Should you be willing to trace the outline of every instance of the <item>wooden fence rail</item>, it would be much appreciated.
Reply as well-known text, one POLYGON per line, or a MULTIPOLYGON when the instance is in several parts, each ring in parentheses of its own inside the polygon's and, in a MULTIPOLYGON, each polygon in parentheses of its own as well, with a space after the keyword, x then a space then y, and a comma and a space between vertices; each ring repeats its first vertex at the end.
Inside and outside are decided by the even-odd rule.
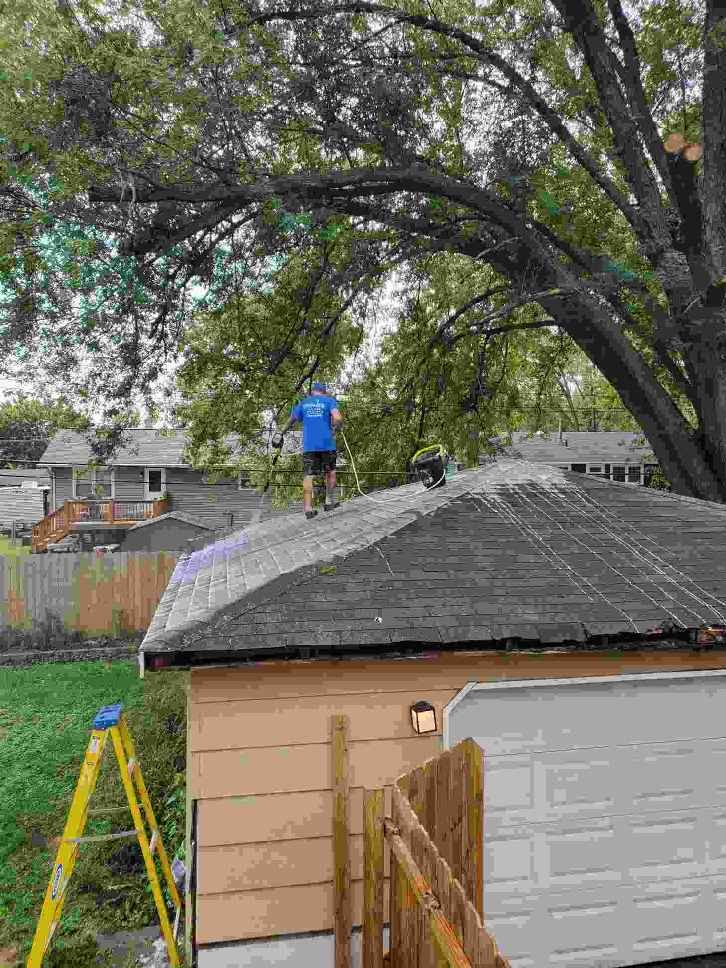
POLYGON ((0 556, 0 627, 31 629, 34 622, 43 623, 53 614, 58 617, 67 630, 76 629, 92 634, 146 631, 177 563, 177 556, 166 552, 121 552, 102 556, 92 553, 35 555, 14 559, 0 556))

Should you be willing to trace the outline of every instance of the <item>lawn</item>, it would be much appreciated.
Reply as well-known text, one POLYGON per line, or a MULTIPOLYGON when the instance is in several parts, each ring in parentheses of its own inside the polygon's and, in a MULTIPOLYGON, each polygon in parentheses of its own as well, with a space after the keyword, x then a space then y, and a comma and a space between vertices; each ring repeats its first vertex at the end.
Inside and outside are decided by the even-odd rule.
POLYGON ((0 556, 13 557, 25 557, 31 554, 31 548, 28 546, 23 546, 18 539, 13 546, 11 539, 3 535, 0 535, 0 556))
MULTIPOLYGON (((140 680, 136 661, 45 663, 22 669, 0 669, 0 950, 17 948, 18 961, 25 964, 56 851, 50 838, 61 836, 95 715, 101 706, 122 702, 169 858, 184 856, 185 806, 186 672, 153 673, 140 680)), ((84 967, 93 962, 95 933, 137 929, 158 922, 137 840, 132 839, 82 845, 59 926, 43 968, 84 967)), ((125 799, 112 746, 108 743, 91 808, 124 805, 125 799)), ((85 834, 132 828, 130 813, 117 813, 111 818, 89 818, 85 834)))

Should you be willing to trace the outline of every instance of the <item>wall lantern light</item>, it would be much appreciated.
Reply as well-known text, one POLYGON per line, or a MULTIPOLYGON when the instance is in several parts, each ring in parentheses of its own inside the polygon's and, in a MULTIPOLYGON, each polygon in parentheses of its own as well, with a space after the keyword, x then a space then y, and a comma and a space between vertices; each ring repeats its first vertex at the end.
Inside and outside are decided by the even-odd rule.
POLYGON ((437 728, 435 708, 428 701, 418 701, 410 707, 411 718, 414 731, 419 734, 435 732, 437 728))

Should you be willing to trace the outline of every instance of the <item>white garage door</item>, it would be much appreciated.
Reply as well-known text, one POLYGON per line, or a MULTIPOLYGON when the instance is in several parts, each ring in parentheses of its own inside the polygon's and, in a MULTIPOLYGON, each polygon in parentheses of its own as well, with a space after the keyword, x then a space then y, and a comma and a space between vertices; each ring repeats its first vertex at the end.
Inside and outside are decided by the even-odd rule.
POLYGON ((484 877, 484 918, 513 968, 553 966, 623 966, 726 950, 726 673, 710 672, 477 684, 451 706, 445 726, 446 747, 472 736, 485 750, 484 877))

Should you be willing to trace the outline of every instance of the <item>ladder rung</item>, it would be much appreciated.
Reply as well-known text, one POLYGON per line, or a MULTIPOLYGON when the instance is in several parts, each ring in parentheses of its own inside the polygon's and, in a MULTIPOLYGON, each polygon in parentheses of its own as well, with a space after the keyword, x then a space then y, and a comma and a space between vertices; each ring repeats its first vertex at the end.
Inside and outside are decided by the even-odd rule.
POLYGON ((73 843, 98 842, 123 838, 137 836, 137 832, 134 828, 133 830, 101 835, 96 835, 64 839, 62 843, 73 843))
POLYGON ((174 922, 173 935, 174 940, 176 943, 180 923, 181 907, 181 903, 177 908, 174 922))
POLYGON ((129 777, 131 776, 133 772, 136 767, 136 763, 135 758, 132 757, 128 762, 128 773, 129 777))
POLYGON ((151 839, 149 843, 149 849, 152 856, 156 848, 158 837, 158 830, 154 829, 151 839))
POLYGON ((88 815, 98 815, 114 813, 123 811, 128 812, 130 809, 128 805, 106 808, 100 808, 87 811, 88 815))

